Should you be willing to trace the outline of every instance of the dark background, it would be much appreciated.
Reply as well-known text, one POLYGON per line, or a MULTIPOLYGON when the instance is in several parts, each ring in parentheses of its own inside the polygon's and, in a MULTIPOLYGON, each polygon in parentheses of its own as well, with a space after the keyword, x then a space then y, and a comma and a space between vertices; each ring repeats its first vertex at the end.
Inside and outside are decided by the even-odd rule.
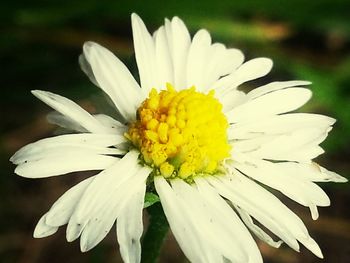
MULTIPOLYGON (((46 122, 45 115, 51 110, 29 93, 33 89, 41 89, 55 92, 75 100, 92 112, 98 107, 103 109, 98 91, 82 73, 77 62, 83 43, 88 40, 99 42, 110 49, 131 67, 135 69, 130 21, 130 14, 135 11, 143 18, 151 32, 162 24, 164 17, 181 16, 192 33, 203 27, 210 31, 214 40, 222 42, 229 46, 242 49, 247 58, 265 56, 274 59, 274 70, 262 81, 300 79, 312 81, 313 99, 301 110, 329 115, 338 120, 333 131, 323 146, 327 153, 317 159, 319 163, 345 176, 349 177, 350 89, 350 0, 288 1, 267 0, 261 1, 244 0, 238 1, 120 1, 79 0, 73 1, 2 1, 0 5, 0 67, 1 85, 0 108, 0 194, 0 262, 121 262, 114 231, 92 251, 84 254, 80 253, 78 241, 70 244, 65 241, 65 228, 60 229, 56 235, 43 239, 32 239, 32 232, 38 219, 62 193, 84 176, 80 174, 37 180, 21 178, 13 174, 14 167, 8 162, 9 157, 23 145, 53 134, 55 128, 46 122)), ((320 209, 320 219, 313 223, 306 208, 285 200, 302 218, 326 255, 322 261, 303 248, 299 254, 284 246, 278 250, 259 243, 265 262, 283 262, 290 263, 305 262, 350 262, 350 216, 348 206, 350 198, 349 184, 322 184, 332 201, 331 207, 320 209)), ((186 262, 174 239, 170 235, 162 253, 162 262, 186 262)))

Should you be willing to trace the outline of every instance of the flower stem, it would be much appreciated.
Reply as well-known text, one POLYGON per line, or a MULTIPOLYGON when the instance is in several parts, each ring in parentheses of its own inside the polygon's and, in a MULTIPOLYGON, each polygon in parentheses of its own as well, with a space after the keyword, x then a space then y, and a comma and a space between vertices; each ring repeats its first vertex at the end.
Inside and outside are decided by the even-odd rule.
POLYGON ((158 259, 162 245, 168 232, 169 226, 161 205, 159 202, 147 208, 147 210, 150 216, 150 222, 146 233, 142 241, 142 246, 141 263, 156 263, 158 259))

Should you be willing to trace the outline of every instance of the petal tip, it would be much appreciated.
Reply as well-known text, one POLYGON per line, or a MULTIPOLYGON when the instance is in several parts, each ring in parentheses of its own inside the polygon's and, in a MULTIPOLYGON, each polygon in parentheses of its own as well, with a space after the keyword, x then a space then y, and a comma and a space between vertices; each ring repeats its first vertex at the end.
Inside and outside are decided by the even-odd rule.
POLYGON ((142 19, 141 18, 138 14, 134 13, 132 13, 131 16, 131 20, 132 28, 134 29, 135 26, 139 26, 141 25, 145 26, 142 19))
POLYGON ((11 163, 15 164, 15 160, 16 158, 17 152, 11 156, 9 160, 11 163))
POLYGON ((83 51, 86 56, 87 59, 89 57, 87 56, 92 49, 100 46, 98 45, 100 44, 95 43, 97 42, 90 41, 86 41, 85 43, 84 41, 83 47, 83 51))
POLYGON ((85 253, 86 252, 89 250, 85 243, 80 242, 82 243, 80 243, 80 248, 81 252, 85 253))
POLYGON ((269 58, 265 57, 262 58, 268 68, 272 69, 273 65, 273 60, 269 58))
POLYGON ((40 219, 34 230, 33 235, 34 238, 43 238, 52 235, 57 232, 58 228, 59 227, 54 227, 47 224, 46 223, 46 214, 40 218, 40 219))
POLYGON ((31 93, 35 96, 37 97, 43 95, 44 93, 44 91, 40 90, 31 90, 31 93))
POLYGON ((131 18, 132 20, 137 19, 141 19, 139 15, 136 13, 134 12, 131 14, 131 18))

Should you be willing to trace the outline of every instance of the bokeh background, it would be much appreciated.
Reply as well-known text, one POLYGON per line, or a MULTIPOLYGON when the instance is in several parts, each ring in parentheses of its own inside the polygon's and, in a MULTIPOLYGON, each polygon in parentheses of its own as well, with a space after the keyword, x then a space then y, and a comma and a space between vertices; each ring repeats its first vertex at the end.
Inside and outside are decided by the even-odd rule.
MULTIPOLYGON (((21 178, 13 174, 14 166, 7 160, 17 149, 26 144, 55 133, 56 128, 46 122, 46 114, 51 110, 31 95, 29 90, 40 89, 55 92, 73 99, 90 111, 108 110, 98 89, 93 86, 80 70, 77 59, 83 43, 88 40, 96 41, 109 48, 135 71, 130 20, 130 14, 135 11, 143 18, 151 32, 162 24, 164 17, 180 16, 187 24, 192 34, 202 27, 210 31, 214 40, 243 50, 247 59, 260 56, 274 58, 274 69, 269 76, 250 84, 254 85, 274 80, 304 79, 312 81, 313 98, 302 111, 326 114, 338 120, 333 131, 323 145, 327 153, 317 159, 319 163, 349 178, 350 90, 350 0, 288 1, 269 0, 259 1, 182 1, 111 1, 89 0, 65 1, 2 1, 0 5, 0 59, 1 63, 0 128, 0 262, 121 262, 114 231, 92 251, 81 254, 78 242, 70 244, 65 241, 64 227, 54 236, 39 240, 32 239, 32 232, 38 219, 62 193, 86 175, 78 174, 35 180, 21 178)), ((318 262, 350 263, 350 213, 348 208, 350 199, 349 184, 323 184, 324 189, 331 197, 332 207, 320 208, 320 219, 313 223, 306 208, 284 199, 302 218, 322 249, 325 257, 322 262, 302 247, 300 254, 284 246, 277 250, 259 242, 265 262, 277 263, 318 262)), ((162 251, 161 262, 187 262, 170 234, 162 251)))

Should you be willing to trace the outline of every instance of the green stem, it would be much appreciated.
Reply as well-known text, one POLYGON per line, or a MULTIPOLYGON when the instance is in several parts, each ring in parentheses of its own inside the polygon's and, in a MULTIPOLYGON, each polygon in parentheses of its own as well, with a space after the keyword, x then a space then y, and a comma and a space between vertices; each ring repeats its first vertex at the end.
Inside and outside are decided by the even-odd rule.
POLYGON ((159 202, 147 208, 150 218, 150 222, 146 233, 142 241, 142 246, 141 263, 156 263, 158 259, 162 245, 164 241, 169 228, 169 226, 161 205, 159 202))

